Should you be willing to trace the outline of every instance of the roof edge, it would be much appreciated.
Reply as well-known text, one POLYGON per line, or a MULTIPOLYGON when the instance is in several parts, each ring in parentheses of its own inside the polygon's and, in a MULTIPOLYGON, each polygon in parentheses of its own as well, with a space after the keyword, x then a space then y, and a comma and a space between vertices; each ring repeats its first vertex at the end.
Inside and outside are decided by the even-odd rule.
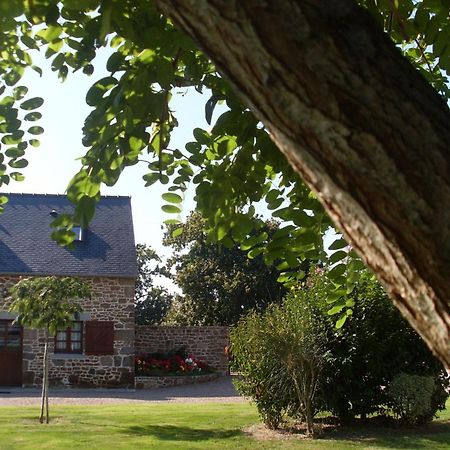
POLYGON ((125 275, 109 274, 72 274, 68 273, 64 274, 58 273, 50 273, 26 272, 0 272, 0 277, 5 276, 30 277, 47 277, 51 276, 62 277, 87 278, 108 278, 131 279, 137 279, 138 275, 137 273, 133 275, 129 274, 125 275))
MULTIPOLYGON (((63 194, 41 193, 29 193, 5 192, 1 192, 0 194, 3 195, 8 196, 12 195, 25 196, 39 196, 52 197, 67 198, 67 194, 63 194)), ((101 198, 118 198, 131 199, 131 195, 101 195, 101 198)))

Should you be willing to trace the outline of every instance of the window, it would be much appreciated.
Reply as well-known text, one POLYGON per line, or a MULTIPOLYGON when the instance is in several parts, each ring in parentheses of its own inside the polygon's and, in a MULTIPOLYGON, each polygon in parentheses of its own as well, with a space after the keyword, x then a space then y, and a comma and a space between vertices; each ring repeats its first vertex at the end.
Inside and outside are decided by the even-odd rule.
POLYGON ((62 331, 56 333, 55 340, 55 353, 76 353, 81 354, 82 352, 83 323, 79 321, 72 323, 66 330, 62 331))
POLYGON ((20 326, 9 321, 2 320, 0 323, 0 350, 13 350, 20 349, 21 345, 21 328, 20 326))

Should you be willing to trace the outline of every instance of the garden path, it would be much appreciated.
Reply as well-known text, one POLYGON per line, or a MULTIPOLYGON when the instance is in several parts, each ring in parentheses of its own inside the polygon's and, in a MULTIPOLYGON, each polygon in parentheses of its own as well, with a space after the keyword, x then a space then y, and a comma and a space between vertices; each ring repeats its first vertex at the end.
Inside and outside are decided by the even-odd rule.
MULTIPOLYGON (((244 402, 248 400, 238 395, 232 383, 232 376, 225 376, 211 382, 149 390, 101 389, 50 389, 49 395, 51 404, 56 405, 70 404, 75 405, 114 404, 156 402, 191 403, 218 402, 222 403, 237 402, 244 402)), ((0 388, 0 406, 15 406, 38 405, 40 401, 40 390, 33 388, 0 388)))

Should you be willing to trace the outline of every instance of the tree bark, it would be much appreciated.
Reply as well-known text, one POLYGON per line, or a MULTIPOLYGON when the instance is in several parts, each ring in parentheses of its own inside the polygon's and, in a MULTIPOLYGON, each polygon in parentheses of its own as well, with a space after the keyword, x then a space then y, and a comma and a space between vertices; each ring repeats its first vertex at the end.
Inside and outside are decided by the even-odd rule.
POLYGON ((45 339, 44 346, 43 364, 42 387, 41 405, 40 418, 40 423, 44 423, 44 414, 46 410, 46 423, 48 423, 48 383, 47 385, 48 374, 47 370, 48 364, 48 330, 45 330, 44 339, 45 339))
POLYGON ((369 15, 351 0, 324 1, 312 0, 157 0, 158 6, 208 54, 256 115, 266 126, 275 142, 294 168, 317 194, 334 222, 385 286, 395 304, 445 365, 450 368, 450 125, 450 114, 447 105, 402 55, 369 15))

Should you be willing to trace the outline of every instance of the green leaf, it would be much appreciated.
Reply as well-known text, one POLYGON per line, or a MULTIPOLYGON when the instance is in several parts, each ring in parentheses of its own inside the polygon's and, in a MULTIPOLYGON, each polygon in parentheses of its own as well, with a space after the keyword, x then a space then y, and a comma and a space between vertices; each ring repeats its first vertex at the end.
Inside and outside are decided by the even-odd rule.
POLYGON ((334 253, 328 258, 329 262, 333 264, 338 262, 347 257, 348 255, 348 253, 344 251, 341 250, 334 253))
POLYGON ((213 112, 218 101, 219 101, 220 97, 216 95, 212 95, 205 105, 205 117, 208 124, 211 125, 211 123, 213 112))
POLYGON ((75 215, 79 222, 82 227, 86 228, 93 217, 95 212, 96 199, 85 195, 78 199, 78 203, 75 210, 75 215))
POLYGON ((175 238, 183 234, 183 232, 184 228, 181 226, 172 231, 171 235, 174 239, 175 238))
POLYGON ((27 35, 24 35, 20 38, 24 45, 28 47, 30 49, 39 50, 39 47, 34 39, 27 35))
POLYGON ((120 53, 116 52, 111 55, 108 60, 106 66, 108 71, 110 72, 114 72, 120 69, 120 68, 124 61, 124 56, 120 53))
POLYGON ((33 110, 38 108, 43 105, 44 101, 43 98, 39 97, 36 97, 29 99, 21 103, 20 108, 28 111, 29 110, 33 110))
POLYGON ((105 93, 117 85, 118 82, 116 78, 109 76, 110 77, 105 77, 95 83, 88 91, 86 95, 86 103, 90 106, 96 106, 102 99, 105 93))
POLYGON ((276 201, 280 196, 280 191, 276 189, 271 189, 267 194, 265 198, 267 203, 272 203, 276 201))
POLYGON ((268 204, 267 208, 270 210, 274 210, 278 208, 283 202, 284 201, 283 198, 279 198, 273 201, 273 202, 268 204))
POLYGON ((350 261, 349 266, 350 270, 354 271, 358 271, 366 269, 365 268, 365 264, 359 259, 354 259, 350 261))
POLYGON ((343 275, 346 271, 347 270, 347 266, 344 264, 338 264, 338 265, 333 267, 328 273, 328 277, 332 280, 343 275))
POLYGON ((340 315, 342 316, 337 320, 335 327, 336 325, 336 329, 340 329, 344 325, 346 320, 348 316, 345 312, 344 314, 340 315))
POLYGON ((345 247, 349 245, 348 244, 344 239, 340 238, 336 240, 329 246, 329 250, 337 250, 345 247))
POLYGON ((132 135, 129 139, 130 148, 135 152, 139 152, 144 148, 145 144, 143 140, 139 137, 133 136, 132 135))
POLYGON ((15 169, 19 169, 24 168, 28 166, 28 161, 25 159, 20 159, 18 160, 13 160, 8 163, 10 167, 14 168, 15 169))
POLYGON ((62 27, 58 25, 50 25, 49 27, 38 32, 36 35, 40 37, 46 41, 46 42, 50 42, 57 38, 58 38, 62 31, 62 27))
POLYGON ((24 150, 22 150, 17 147, 12 147, 14 148, 9 148, 5 151, 5 155, 10 158, 18 158, 24 155, 25 154, 24 150))
POLYGON ((351 298, 350 298, 346 300, 345 305, 345 306, 350 308, 354 306, 355 304, 355 300, 351 298))
POLYGON ((25 96, 28 91, 28 88, 25 86, 19 86, 15 88, 13 92, 13 95, 16 100, 20 100, 25 96))
POLYGON ((327 314, 330 315, 334 315, 342 311, 342 310, 345 306, 345 304, 337 304, 339 305, 335 305, 334 307, 327 311, 327 314))
POLYGON ((217 233, 217 239, 218 241, 222 241, 226 236, 229 230, 229 226, 227 222, 226 224, 219 224, 216 229, 217 233))
POLYGON ((39 147, 40 145, 40 141, 37 139, 30 139, 28 142, 34 147, 39 147))
POLYGON ((9 174, 14 181, 20 182, 24 180, 25 178, 25 176, 18 172, 13 172, 9 174))
POLYGON ((155 172, 154 172, 143 175, 143 178, 146 183, 145 182, 145 187, 151 186, 153 184, 158 181, 160 177, 159 173, 155 172))
POLYGON ((254 248, 248 252, 247 256, 249 257, 247 258, 253 259, 259 255, 264 252, 264 248, 260 247, 256 247, 258 248, 254 248))
POLYGON ((24 120, 29 121, 35 121, 41 119, 42 115, 41 113, 37 112, 32 112, 25 115, 24 120))
POLYGON ((180 213, 181 211, 181 209, 174 205, 172 205, 166 204, 168 205, 163 205, 161 209, 165 212, 171 214, 180 213))
POLYGON ((174 203, 177 204, 182 202, 182 197, 175 193, 170 192, 162 194, 162 198, 166 201, 170 203, 174 203))
POLYGON ((32 126, 34 127, 30 127, 27 131, 31 134, 35 135, 39 135, 43 133, 44 131, 44 129, 42 127, 38 126, 32 126))
POLYGON ((199 128, 195 128, 193 131, 193 134, 197 142, 202 145, 209 145, 211 141, 209 134, 206 131, 199 128))
POLYGON ((177 219, 173 219, 173 218, 171 219, 167 219, 163 221, 163 223, 169 225, 176 224, 180 224, 181 222, 181 220, 177 219))

